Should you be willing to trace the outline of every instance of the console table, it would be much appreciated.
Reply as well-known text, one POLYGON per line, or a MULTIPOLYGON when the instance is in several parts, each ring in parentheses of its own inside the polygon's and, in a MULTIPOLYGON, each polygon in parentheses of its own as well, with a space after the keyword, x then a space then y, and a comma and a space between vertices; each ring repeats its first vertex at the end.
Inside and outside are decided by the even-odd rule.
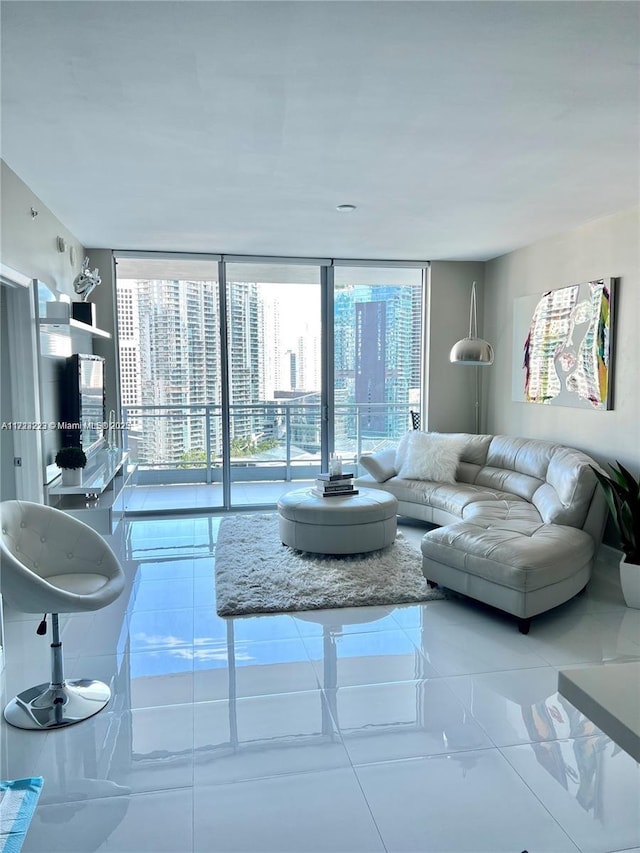
POLYGON ((98 532, 104 534, 112 534, 123 516, 126 508, 126 489, 132 482, 137 467, 131 462, 128 452, 119 449, 113 450, 103 449, 92 455, 83 471, 81 484, 76 486, 63 486, 60 477, 47 487, 47 500, 49 504, 82 520, 98 532))

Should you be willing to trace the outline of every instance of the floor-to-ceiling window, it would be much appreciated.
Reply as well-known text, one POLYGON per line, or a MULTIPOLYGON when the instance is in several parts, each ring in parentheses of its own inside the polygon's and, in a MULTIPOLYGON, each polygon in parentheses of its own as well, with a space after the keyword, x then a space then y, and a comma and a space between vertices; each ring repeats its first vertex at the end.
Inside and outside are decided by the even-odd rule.
POLYGON ((321 400, 322 378, 321 277, 318 265, 247 263, 230 262, 225 265, 226 296, 228 379, 230 505, 274 504, 287 482, 294 485, 314 477, 321 469, 321 400))
MULTIPOLYGON (((138 482, 152 496, 154 486, 163 485, 163 502, 186 508, 204 499, 205 491, 192 487, 208 485, 207 506, 222 506, 222 477, 216 473, 216 459, 220 459, 222 444, 222 390, 218 259, 195 260, 172 258, 154 260, 118 258, 116 283, 121 406, 128 425, 128 447, 138 466, 138 482)), ((147 507, 141 491, 133 505, 139 509, 154 509, 153 502, 147 507)))
POLYGON ((117 258, 117 302, 121 405, 129 425, 128 446, 138 466, 138 486, 131 508, 141 511, 272 506, 282 492, 311 482, 335 448, 354 469, 360 453, 396 440, 409 426, 409 409, 420 410, 422 381, 420 363, 423 304, 423 267, 346 266, 328 261, 285 261, 217 256, 130 257, 127 253, 117 258))
POLYGON ((418 267, 382 266, 352 266, 341 263, 334 267, 333 332, 334 343, 333 352, 334 442, 336 450, 349 458, 357 458, 363 452, 375 450, 395 441, 409 428, 409 411, 421 412, 422 390, 421 360, 423 327, 423 269, 418 267))

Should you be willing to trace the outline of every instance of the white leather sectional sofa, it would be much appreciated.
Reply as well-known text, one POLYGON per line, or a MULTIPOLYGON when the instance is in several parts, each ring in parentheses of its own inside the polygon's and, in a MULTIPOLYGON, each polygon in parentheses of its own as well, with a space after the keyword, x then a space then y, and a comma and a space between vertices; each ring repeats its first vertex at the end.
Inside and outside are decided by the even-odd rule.
POLYGON ((589 580, 606 518, 606 504, 591 467, 593 460, 580 451, 545 441, 505 436, 455 434, 462 447, 453 483, 401 478, 395 448, 360 457, 359 464, 369 472, 357 479, 359 486, 387 490, 399 500, 398 514, 440 525, 426 533, 422 540, 423 572, 430 583, 441 585, 516 615, 521 633, 528 633, 531 617, 564 603, 583 589, 589 580))

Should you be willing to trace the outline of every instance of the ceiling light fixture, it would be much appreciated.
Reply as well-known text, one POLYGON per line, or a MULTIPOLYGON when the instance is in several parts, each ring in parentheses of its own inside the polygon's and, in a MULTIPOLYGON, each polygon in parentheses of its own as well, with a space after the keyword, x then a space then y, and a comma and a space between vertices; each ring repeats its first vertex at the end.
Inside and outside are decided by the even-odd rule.
POLYGON ((356 210, 356 206, 352 204, 339 204, 341 205, 337 205, 336 210, 342 212, 351 212, 355 210, 356 210))

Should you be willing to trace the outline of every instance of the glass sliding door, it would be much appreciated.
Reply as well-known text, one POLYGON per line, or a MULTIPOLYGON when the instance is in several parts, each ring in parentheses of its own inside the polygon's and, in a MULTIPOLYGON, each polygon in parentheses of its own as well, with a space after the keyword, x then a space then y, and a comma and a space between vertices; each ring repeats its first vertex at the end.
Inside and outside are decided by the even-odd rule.
POLYGON ((410 411, 420 413, 422 404, 422 376, 421 361, 423 326, 423 268, 388 266, 343 266, 336 264, 334 271, 334 366, 334 447, 350 465, 354 465, 362 452, 374 451, 396 443, 399 437, 411 427, 410 411))
POLYGON ((223 506, 222 470, 219 462, 222 445, 222 388, 218 264, 215 257, 202 260, 171 258, 157 260, 118 258, 116 284, 121 403, 124 420, 128 423, 128 448, 138 467, 137 487, 132 498, 132 508, 147 512, 205 507, 219 508, 223 506))
POLYGON ((273 505, 283 492, 310 482, 320 470, 321 450, 321 298, 320 267, 316 265, 230 262, 225 265, 226 289, 226 330, 228 365, 229 452, 230 503, 231 507, 273 505))

